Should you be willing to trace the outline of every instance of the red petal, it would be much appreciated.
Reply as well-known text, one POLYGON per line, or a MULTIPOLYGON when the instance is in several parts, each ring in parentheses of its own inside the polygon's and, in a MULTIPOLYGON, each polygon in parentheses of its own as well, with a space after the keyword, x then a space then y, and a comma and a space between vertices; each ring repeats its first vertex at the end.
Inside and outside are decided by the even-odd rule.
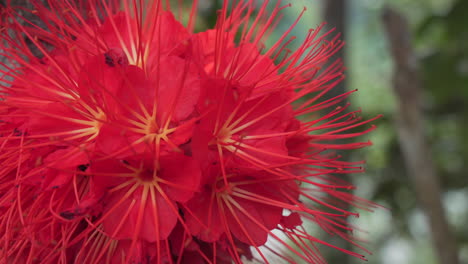
MULTIPOLYGON (((162 121, 161 117, 170 115, 172 121, 177 122, 186 119, 194 110, 200 94, 200 86, 199 75, 197 70, 192 62, 173 56, 169 56, 161 59, 160 64, 164 66, 159 69, 159 74, 158 93, 158 115, 162 121)), ((153 73, 153 78, 157 78, 157 74, 153 73)))
POLYGON ((231 205, 233 211, 227 208, 225 209, 230 231, 241 241, 250 245, 256 246, 260 246, 266 243, 269 234, 268 230, 275 228, 280 221, 281 218, 282 208, 262 204, 240 199, 236 199, 239 205, 245 212, 245 213, 234 205, 231 205), (255 218, 255 221, 251 220, 255 218))
POLYGON ((292 213, 288 216, 284 216, 281 220, 281 225, 289 229, 293 229, 302 224, 302 221, 300 215, 297 213, 292 213))
POLYGON ((105 232, 115 239, 132 239, 138 231, 137 239, 143 239, 148 242, 153 242, 167 238, 177 222, 177 214, 172 207, 177 208, 175 203, 170 203, 157 193, 155 195, 155 200, 153 201, 150 195, 144 201, 142 198, 142 186, 128 198, 124 198, 125 191, 119 191, 112 194, 110 198, 106 199, 106 206, 103 215, 112 210, 109 216, 105 218, 103 223, 105 232), (140 206, 143 206, 143 214, 139 216, 140 206), (124 217, 129 209, 130 211, 128 217, 124 217), (139 225, 140 230, 136 230, 139 225), (118 204, 121 200, 123 202, 118 204))
POLYGON ((200 239, 206 242, 213 242, 217 241, 224 232, 224 227, 221 221, 221 217, 215 197, 211 197, 211 192, 205 190, 205 191, 201 193, 186 203, 187 209, 184 215, 185 215, 186 223, 190 230, 192 234, 196 236, 200 239))
POLYGON ((198 165, 193 158, 191 158, 179 153, 174 153, 167 156, 162 156, 160 159, 160 177, 169 182, 169 183, 163 185, 165 193, 172 199, 179 202, 185 202, 194 196, 192 195, 198 191, 200 183, 201 173, 198 165))

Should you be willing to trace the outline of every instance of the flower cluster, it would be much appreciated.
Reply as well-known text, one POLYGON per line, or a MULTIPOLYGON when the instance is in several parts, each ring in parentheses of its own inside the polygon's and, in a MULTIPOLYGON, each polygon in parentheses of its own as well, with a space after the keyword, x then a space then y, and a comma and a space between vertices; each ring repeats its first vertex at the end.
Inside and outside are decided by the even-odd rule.
MULTIPOLYGON (((312 224, 355 243, 347 233, 354 228, 346 223, 346 218, 357 214, 347 210, 347 204, 369 210, 375 205, 350 194, 351 185, 340 179, 339 175, 361 172, 360 162, 343 162, 329 150, 360 148, 371 143, 336 142, 364 134, 375 128, 355 130, 368 122, 339 105, 349 94, 322 99, 343 77, 341 63, 328 61, 342 45, 338 38, 311 29, 298 49, 291 52, 287 47, 295 38, 287 36, 295 23, 267 51, 261 46, 279 20, 283 6, 279 0, 269 13, 267 1, 259 6, 252 1, 225 1, 214 29, 194 34, 197 1, 191 9, 185 26, 177 19, 166 1, 76 1, 64 1, 48 1, 48 6, 35 2, 33 10, 18 10, 11 6, 4 8, 0 49, 3 58, 0 98, 0 263, 238 263, 254 258, 266 263, 275 258, 291 263, 301 259, 309 263, 325 263, 315 244, 332 246, 308 233, 303 226, 312 224), (36 25, 24 20, 23 14, 31 15, 43 23, 36 25)), ((357 253, 343 251, 361 258, 357 253)), ((185 13, 180 5, 179 15, 185 13)))

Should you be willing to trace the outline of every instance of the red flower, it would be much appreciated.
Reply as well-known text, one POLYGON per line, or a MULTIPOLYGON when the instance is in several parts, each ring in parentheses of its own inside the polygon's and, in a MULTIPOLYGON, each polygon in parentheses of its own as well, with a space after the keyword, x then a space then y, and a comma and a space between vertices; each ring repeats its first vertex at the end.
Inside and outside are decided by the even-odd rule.
MULTIPOLYGON (((2 263, 230 263, 255 258, 264 263, 281 261, 293 263, 297 257, 309 263, 324 263, 314 244, 330 245, 306 232, 304 224, 314 224, 353 243, 355 239, 347 233, 354 228, 346 223, 346 217, 357 214, 340 208, 345 203, 368 211, 376 205, 348 193, 354 187, 339 178, 341 174, 362 172, 361 162, 344 162, 329 150, 360 148, 371 143, 336 142, 365 134, 375 127, 354 131, 373 120, 362 121, 356 112, 347 112, 347 107, 335 107, 351 93, 328 99, 322 99, 342 78, 342 66, 339 61, 328 64, 328 60, 343 45, 338 39, 324 40, 328 34, 319 35, 320 28, 310 31, 298 49, 292 52, 286 48, 293 39, 288 37, 289 29, 268 51, 262 47, 285 7, 278 1, 272 13, 267 13, 267 0, 253 16, 254 1, 225 1, 214 29, 198 33, 193 32, 196 16, 196 0, 192 6, 186 27, 176 19, 166 1, 94 1, 49 1, 48 7, 36 2, 34 10, 22 10, 22 14, 34 15, 43 23, 42 27, 24 20, 17 8, 8 5, 3 11, 0 51, 5 58, 0 83, 0 257, 2 263)), ((362 258, 359 254, 340 249, 344 252, 362 258)))

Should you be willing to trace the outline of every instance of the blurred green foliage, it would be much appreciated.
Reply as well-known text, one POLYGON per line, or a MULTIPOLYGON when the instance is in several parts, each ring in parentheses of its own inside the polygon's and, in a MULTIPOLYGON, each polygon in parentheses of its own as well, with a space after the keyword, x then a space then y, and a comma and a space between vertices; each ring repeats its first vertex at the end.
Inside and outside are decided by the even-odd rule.
POLYGON ((378 230, 370 230, 370 244, 376 254, 370 258, 370 263, 400 263, 404 264, 435 263, 424 218, 418 208, 414 192, 406 172, 397 140, 397 136, 392 122, 395 104, 391 91, 392 62, 381 22, 381 12, 383 5, 387 4, 401 11, 409 21, 411 26, 425 92, 423 108, 426 119, 427 135, 432 147, 432 154, 444 192, 443 196, 449 219, 458 238, 461 251, 462 263, 468 261, 468 228, 465 223, 468 219, 468 206, 465 201, 468 196, 468 178, 466 174, 468 162, 468 115, 468 0, 396 0, 378 1, 352 0, 349 12, 350 28, 347 52, 349 58, 350 77, 351 81, 349 89, 359 88, 362 93, 352 99, 355 103, 363 108, 363 112, 371 116, 380 113, 386 114, 386 118, 379 120, 379 130, 370 136, 375 146, 367 150, 355 152, 355 157, 368 159, 368 171, 364 180, 359 180, 358 185, 368 186, 367 198, 382 203, 390 208, 391 217, 383 218, 377 215, 373 221, 383 221, 378 230), (406 256, 399 260, 398 254, 406 256), (377 231, 378 236, 371 235, 377 231))

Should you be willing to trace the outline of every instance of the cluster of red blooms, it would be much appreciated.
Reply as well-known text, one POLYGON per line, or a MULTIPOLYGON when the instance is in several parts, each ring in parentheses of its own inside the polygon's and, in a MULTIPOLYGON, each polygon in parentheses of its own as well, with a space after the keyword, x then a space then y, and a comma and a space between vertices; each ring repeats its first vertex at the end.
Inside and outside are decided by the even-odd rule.
MULTIPOLYGON (((193 32, 197 10, 195 0, 185 27, 176 17, 184 14, 183 5, 174 13, 165 1, 99 0, 76 2, 61 0, 44 5, 37 2, 31 11, 8 6, 3 11, 0 51, 3 58, 0 97, 0 263, 240 263, 250 258, 265 263, 295 263, 302 260, 311 263, 325 263, 317 248, 317 243, 332 246, 307 233, 304 226, 314 224, 329 233, 355 243, 349 232, 355 228, 346 223, 346 218, 357 214, 343 209, 349 205, 368 210, 376 205, 349 194, 351 185, 340 179, 339 175, 361 172, 360 164, 341 161, 329 150, 361 148, 371 143, 336 142, 364 134, 374 128, 354 130, 368 123, 344 107, 337 107, 350 93, 323 100, 325 95, 342 79, 342 63, 328 61, 342 45, 341 41, 311 29, 298 49, 291 52, 287 47, 295 39, 287 35, 299 19, 266 51, 261 46, 278 22, 284 5, 278 0, 270 13, 266 1, 260 6, 252 1, 225 1, 214 29, 198 33, 193 32), (25 13, 43 22, 38 26, 23 19, 25 13)), ((341 250, 361 258, 357 253, 341 250)))

